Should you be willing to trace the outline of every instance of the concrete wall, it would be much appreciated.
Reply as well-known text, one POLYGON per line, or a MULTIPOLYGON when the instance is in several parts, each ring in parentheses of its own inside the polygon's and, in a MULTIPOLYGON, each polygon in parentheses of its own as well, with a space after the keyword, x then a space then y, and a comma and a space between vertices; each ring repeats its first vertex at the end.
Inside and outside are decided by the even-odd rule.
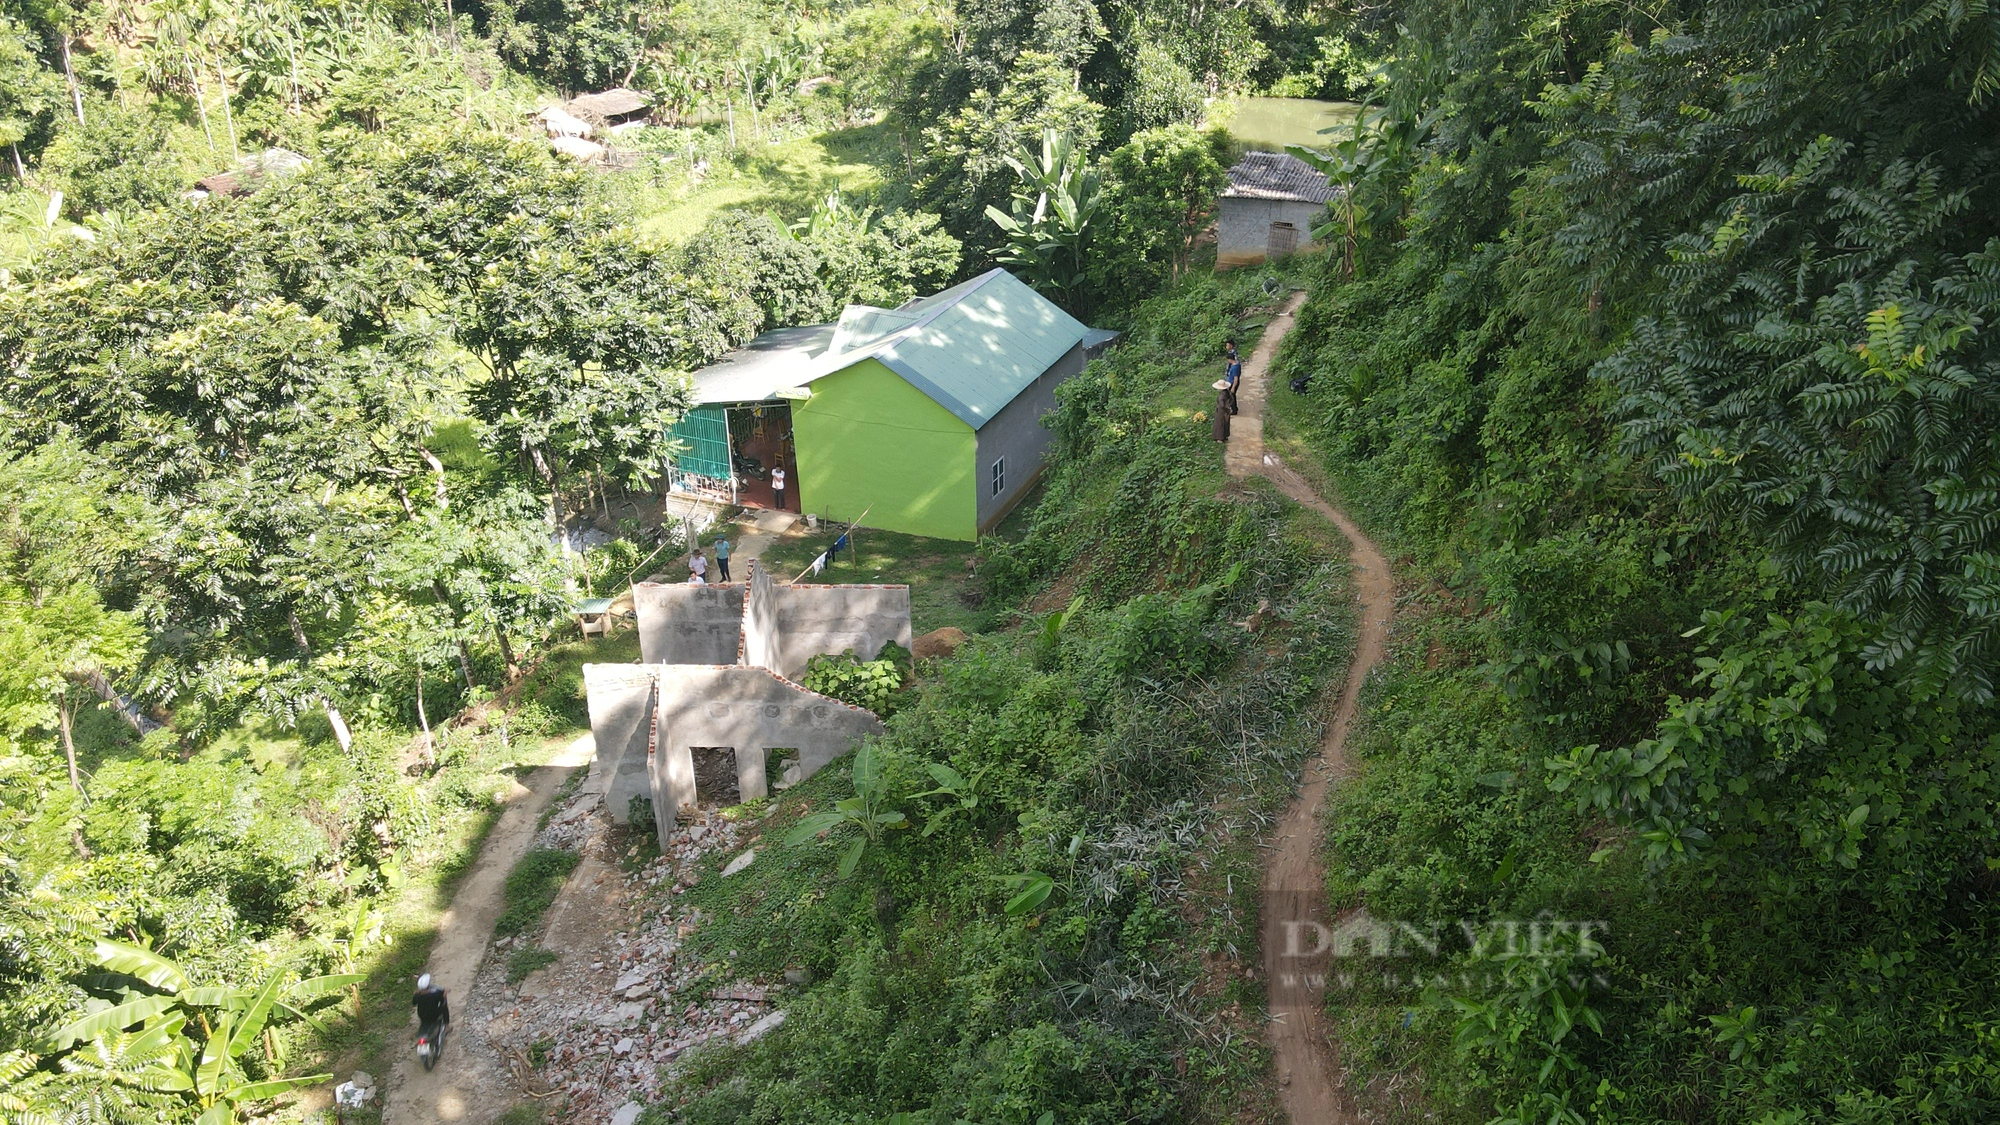
POLYGON ((641 665, 587 664, 583 666, 589 716, 595 745, 595 759, 591 770, 602 778, 605 805, 616 823, 625 824, 629 819, 629 804, 632 797, 652 794, 648 754, 652 741, 656 698, 656 669, 641 665))
POLYGON ((794 748, 799 752, 802 777, 809 776, 850 749, 863 737, 884 732, 883 723, 871 712, 813 693, 760 667, 671 665, 648 668, 658 681, 657 750, 652 756, 650 784, 662 845, 674 824, 676 809, 697 801, 692 747, 729 747, 735 751, 740 796, 747 801, 767 796, 766 760, 769 749, 794 748))
POLYGON ((1032 484, 1041 467, 1044 453, 1053 436, 1041 423, 1042 416, 1055 409, 1055 390, 1061 383, 1083 370, 1086 360, 1082 343, 1077 344, 977 431, 976 474, 978 530, 983 533, 999 522, 1032 484), (991 488, 993 462, 1002 457, 1006 460, 1005 489, 997 496, 991 488))
POLYGON ((596 754, 593 775, 602 779, 606 805, 617 823, 628 823, 631 798, 651 796, 663 846, 679 806, 697 800, 692 747, 728 747, 735 750, 740 796, 748 801, 767 795, 766 753, 773 748, 798 749, 802 776, 809 776, 883 725, 872 713, 809 691, 793 682, 813 655, 853 650, 860 659, 874 659, 888 642, 911 648, 910 597, 908 586, 862 585, 793 586, 775 582, 761 564, 750 562, 748 584, 729 586, 641 585, 633 589, 645 662, 639 665, 587 664, 583 669, 596 754))
POLYGON ((909 587, 898 585, 790 585, 774 582, 761 566, 752 566, 748 606, 744 621, 744 655, 746 663, 770 669, 789 679, 798 679, 812 655, 837 654, 851 648, 860 660, 874 659, 891 640, 907 650, 912 645, 909 587))
POLYGON ((632 588, 643 664, 730 664, 738 661, 744 612, 745 585, 638 584, 632 588))
POLYGON ((748 564, 746 604, 742 620, 741 664, 775 669, 780 666, 780 626, 776 600, 772 593, 776 584, 759 560, 752 559, 748 564))
POLYGON ((1297 250, 1303 251, 1311 246, 1311 227, 1325 209, 1325 205, 1306 202, 1225 197, 1220 200, 1217 224, 1217 265, 1222 268, 1261 262, 1267 257, 1270 227, 1273 222, 1291 222, 1298 230, 1297 250))

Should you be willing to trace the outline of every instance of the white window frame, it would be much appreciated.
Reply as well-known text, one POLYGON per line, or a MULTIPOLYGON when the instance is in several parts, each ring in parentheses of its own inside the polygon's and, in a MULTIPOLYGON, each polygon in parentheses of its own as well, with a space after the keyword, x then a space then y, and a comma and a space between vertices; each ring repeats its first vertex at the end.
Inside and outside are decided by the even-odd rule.
POLYGON ((1004 455, 992 461, 990 469, 990 496, 999 497, 1004 493, 1006 482, 1006 459, 1004 455))

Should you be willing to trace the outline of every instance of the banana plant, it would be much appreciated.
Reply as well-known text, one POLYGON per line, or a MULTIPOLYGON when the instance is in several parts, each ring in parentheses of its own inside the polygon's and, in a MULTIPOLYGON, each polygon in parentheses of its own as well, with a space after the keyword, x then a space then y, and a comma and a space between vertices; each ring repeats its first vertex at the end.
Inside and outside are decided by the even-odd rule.
POLYGON ((1072 138, 1049 127, 1043 131, 1039 152, 1024 144, 1020 156, 1006 158, 1018 179, 1009 214, 989 205, 987 215, 1003 232, 1007 243, 995 252, 996 260, 1020 267, 1035 288, 1056 291, 1072 306, 1086 280, 1088 252, 1096 231, 1095 218, 1103 203, 1101 177, 1072 138))
POLYGON ((274 972, 255 988, 195 984, 184 969, 151 949, 99 937, 91 958, 104 969, 136 978, 157 992, 136 994, 129 990, 123 1002, 82 1014, 47 1035, 50 1049, 73 1052, 65 1061, 98 1059, 111 1079, 144 1091, 175 1094, 201 1109, 196 1125, 221 1125, 236 1120, 245 1106, 331 1077, 322 1075, 252 1080, 242 1062, 261 1039, 267 1065, 275 1070, 285 1063, 278 1039, 268 1033, 273 1015, 284 1014, 325 1030, 305 1008, 362 981, 362 974, 333 974, 292 981, 286 971, 274 972), (203 1030, 199 1040, 185 1033, 196 1026, 203 1030))
POLYGON ((1312 232, 1315 239, 1323 241, 1337 233, 1343 241, 1343 276, 1354 276, 1359 239, 1370 231, 1370 212, 1359 195, 1372 183, 1404 168, 1424 140, 1428 138, 1435 118, 1390 118, 1386 111, 1365 104, 1356 117, 1349 136, 1325 149, 1288 145, 1287 152, 1328 176, 1330 182, 1339 192, 1330 205, 1333 222, 1312 232))
POLYGON ((851 875, 868 847, 881 843, 887 832, 908 827, 907 817, 901 811, 887 808, 888 798, 887 787, 874 746, 865 743, 855 754, 853 769, 855 796, 835 802, 834 810, 807 815, 785 837, 786 846, 795 846, 822 836, 839 827, 850 825, 859 830, 860 836, 850 842, 839 863, 838 874, 843 880, 851 875))
POLYGON ((947 825, 954 814, 971 814, 980 804, 978 789, 980 774, 976 772, 970 780, 949 765, 941 763, 928 763, 925 767, 937 783, 937 788, 913 795, 913 800, 934 796, 947 796, 955 801, 928 816, 922 833, 924 837, 932 836, 947 825))

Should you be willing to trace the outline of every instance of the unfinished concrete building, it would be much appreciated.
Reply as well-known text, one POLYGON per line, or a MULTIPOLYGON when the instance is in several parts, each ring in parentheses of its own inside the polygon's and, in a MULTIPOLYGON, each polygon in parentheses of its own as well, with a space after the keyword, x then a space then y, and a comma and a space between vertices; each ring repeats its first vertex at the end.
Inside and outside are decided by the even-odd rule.
POLYGON ((776 582, 753 560, 746 583, 713 585, 639 584, 633 590, 642 657, 638 665, 588 664, 583 669, 596 754, 593 770, 602 776, 606 803, 615 821, 627 824, 633 797, 650 797, 663 844, 681 807, 734 790, 738 801, 768 796, 773 763, 790 762, 793 781, 806 778, 884 726, 874 713, 808 690, 795 682, 813 656, 852 650, 860 660, 875 659, 888 643, 911 647, 909 587, 898 585, 792 585, 776 582))

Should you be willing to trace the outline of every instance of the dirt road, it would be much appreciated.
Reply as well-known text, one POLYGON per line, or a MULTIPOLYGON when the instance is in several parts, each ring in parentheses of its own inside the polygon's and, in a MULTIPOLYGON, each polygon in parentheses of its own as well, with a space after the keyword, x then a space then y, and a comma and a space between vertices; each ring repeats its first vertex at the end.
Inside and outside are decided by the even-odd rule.
POLYGON ((1261 476, 1274 482, 1288 497, 1326 517, 1348 539, 1362 613, 1356 651, 1317 759, 1307 765, 1300 792, 1279 821, 1262 888, 1260 940, 1271 1022, 1270 1038, 1280 1083, 1280 1096, 1293 1125, 1331 1125, 1358 1121, 1343 1089, 1341 1065, 1324 1014, 1323 984, 1328 964, 1324 927, 1331 927, 1322 868, 1314 852, 1326 790, 1349 771, 1345 748, 1367 674, 1383 657, 1394 603, 1393 584, 1385 558, 1344 513, 1326 502, 1264 445, 1262 421, 1269 365, 1305 297, 1297 293, 1270 323, 1244 367, 1238 409, 1225 455, 1227 470, 1236 477, 1261 476))
POLYGON ((573 771, 588 768, 594 747, 587 733, 570 744, 549 764, 536 770, 508 796, 508 804, 442 919, 427 968, 453 1004, 453 1027, 441 1066, 427 1073, 417 1063, 412 1049, 399 1049, 385 1099, 383 1125, 454 1122, 482 1125, 503 1113, 514 1102, 514 1084, 484 1040, 484 1019, 474 1016, 475 1008, 492 1000, 473 996, 471 989, 503 905, 505 878, 535 838, 541 813, 573 771))

